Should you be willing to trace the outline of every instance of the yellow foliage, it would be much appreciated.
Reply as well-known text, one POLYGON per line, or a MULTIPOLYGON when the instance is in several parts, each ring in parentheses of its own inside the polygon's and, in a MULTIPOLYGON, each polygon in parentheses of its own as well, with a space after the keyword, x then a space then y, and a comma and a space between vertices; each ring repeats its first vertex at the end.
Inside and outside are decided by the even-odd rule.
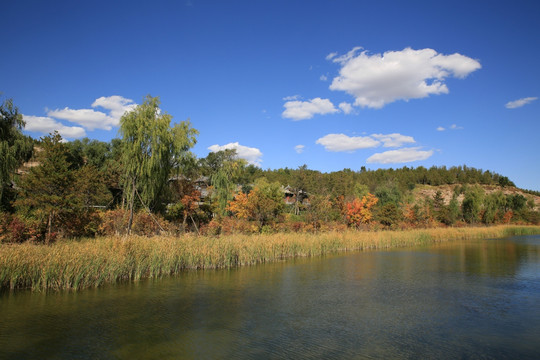
POLYGON ((242 219, 250 219, 251 211, 249 207, 249 199, 248 195, 242 192, 238 192, 234 197, 233 200, 229 201, 227 206, 227 210, 233 213, 237 218, 242 219))

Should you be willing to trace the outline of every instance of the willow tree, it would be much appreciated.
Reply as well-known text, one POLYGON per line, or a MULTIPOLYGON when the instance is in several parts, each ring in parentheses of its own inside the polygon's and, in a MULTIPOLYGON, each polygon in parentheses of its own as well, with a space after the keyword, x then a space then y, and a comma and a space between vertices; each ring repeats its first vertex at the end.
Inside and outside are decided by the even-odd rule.
POLYGON ((8 99, 3 102, 0 106, 0 210, 3 207, 5 191, 11 183, 13 173, 23 162, 28 160, 32 154, 33 142, 31 138, 23 135, 21 131, 25 124, 22 115, 18 112, 18 108, 14 106, 12 100, 8 99))
POLYGON ((189 121, 179 123, 171 128, 172 116, 161 111, 159 98, 148 95, 142 104, 131 111, 124 114, 120 120, 120 133, 122 137, 123 147, 122 161, 124 168, 124 192, 130 212, 127 232, 130 233, 133 218, 134 204, 137 198, 147 207, 153 209, 160 206, 159 200, 166 186, 173 167, 179 164, 191 147, 195 145, 198 131, 190 127, 189 121))
POLYGON ((213 194, 213 199, 217 202, 218 212, 220 216, 225 216, 227 212, 226 208, 229 202, 233 199, 233 195, 237 187, 237 181, 240 175, 241 175, 247 164, 245 160, 237 158, 236 151, 234 150, 226 150, 225 152, 219 151, 219 156, 224 155, 224 161, 220 163, 210 176, 210 182, 214 189, 213 194))

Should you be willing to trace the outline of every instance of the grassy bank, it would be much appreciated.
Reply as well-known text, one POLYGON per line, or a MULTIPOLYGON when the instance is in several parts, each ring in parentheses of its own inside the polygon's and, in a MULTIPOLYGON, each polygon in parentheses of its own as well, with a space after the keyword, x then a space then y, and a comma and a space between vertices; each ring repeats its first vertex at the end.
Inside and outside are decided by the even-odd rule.
POLYGON ((128 238, 112 237, 65 242, 59 242, 50 246, 26 244, 14 245, 0 244, 0 289, 28 288, 37 291, 66 289, 75 290, 121 281, 134 281, 144 278, 155 278, 178 273, 188 269, 204 269, 227 268, 275 261, 297 256, 313 256, 340 251, 390 248, 423 245, 438 242, 468 239, 491 238, 513 235, 540 234, 540 227, 497 226, 477 228, 445 228, 404 231, 359 232, 355 231, 308 234, 239 235, 216 237, 200 237, 188 235, 181 237, 132 237, 128 238))

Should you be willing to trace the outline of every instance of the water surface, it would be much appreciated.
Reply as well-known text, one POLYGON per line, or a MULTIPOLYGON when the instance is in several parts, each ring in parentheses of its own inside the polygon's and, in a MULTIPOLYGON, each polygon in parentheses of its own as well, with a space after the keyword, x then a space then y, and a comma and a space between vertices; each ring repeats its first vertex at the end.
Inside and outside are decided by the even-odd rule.
POLYGON ((421 248, 341 254, 230 270, 189 272, 173 278, 110 286, 73 293, 66 292, 45 294, 22 291, 0 295, 0 359, 173 359, 348 358, 509 358, 540 359, 540 235, 494 240, 457 242, 421 248))

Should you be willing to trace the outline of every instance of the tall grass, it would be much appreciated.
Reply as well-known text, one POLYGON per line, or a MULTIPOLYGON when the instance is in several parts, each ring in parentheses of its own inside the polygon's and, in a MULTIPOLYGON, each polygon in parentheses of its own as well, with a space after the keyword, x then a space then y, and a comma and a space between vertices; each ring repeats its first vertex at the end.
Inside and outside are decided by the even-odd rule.
POLYGON ((540 234, 540 227, 497 226, 477 228, 441 228, 420 230, 364 232, 353 231, 312 234, 283 233, 266 235, 234 235, 218 237, 201 237, 190 235, 179 237, 113 237, 59 242, 49 246, 26 244, 12 245, 0 244, 0 289, 28 288, 34 290, 76 290, 121 281, 134 281, 145 278, 157 278, 174 274, 189 269, 206 269, 227 268, 276 261, 292 257, 313 256, 340 251, 379 249, 412 246, 455 240, 504 237, 509 235, 540 234))

